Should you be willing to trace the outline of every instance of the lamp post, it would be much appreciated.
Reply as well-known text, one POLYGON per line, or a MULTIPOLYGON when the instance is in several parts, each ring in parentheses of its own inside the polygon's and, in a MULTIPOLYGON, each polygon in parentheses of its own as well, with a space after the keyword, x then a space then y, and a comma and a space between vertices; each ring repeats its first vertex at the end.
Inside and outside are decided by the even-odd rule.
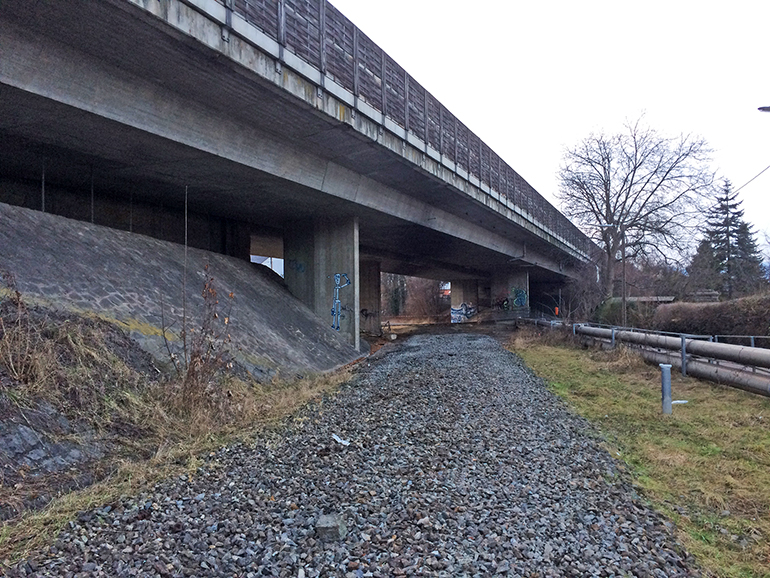
MULTIPOLYGON (((616 229, 621 233, 622 263, 622 326, 627 328, 627 296, 626 265, 626 242, 625 229, 622 225, 616 229)), ((601 228, 616 228, 616 225, 610 224, 598 223, 597 226, 601 228)))

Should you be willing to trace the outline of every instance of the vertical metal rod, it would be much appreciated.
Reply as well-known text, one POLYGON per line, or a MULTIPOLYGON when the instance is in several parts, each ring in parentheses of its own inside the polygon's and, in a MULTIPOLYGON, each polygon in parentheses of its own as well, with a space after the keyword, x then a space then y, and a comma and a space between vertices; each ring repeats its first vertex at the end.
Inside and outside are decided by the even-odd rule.
POLYGON ((628 325, 627 318, 627 290, 626 267, 626 241, 625 228, 622 231, 622 244, 623 248, 622 259, 622 323, 625 328, 628 325))
POLYGON ((444 110, 442 105, 439 103, 439 151, 440 155, 444 155, 444 132, 443 134, 444 126, 444 110))
POLYGON ((686 337, 681 335, 681 372, 683 376, 687 376, 687 363, 686 342, 686 337))
POLYGON ((410 109, 409 105, 410 93, 409 89, 410 83, 410 78, 408 74, 404 70, 404 97, 405 131, 408 133, 410 129, 410 122, 409 115, 410 109))
POLYGON ((44 213, 46 209, 45 204, 45 159, 43 159, 42 164, 41 187, 41 211, 44 213))
POLYGON ((717 335, 714 336, 714 341, 715 343, 719 343, 719 338, 718 340, 719 336, 717 335))
POLYGON ((184 217, 184 235, 185 257, 185 272, 187 267, 187 259, 188 237, 188 185, 185 188, 185 194, 184 217))
POLYGON ((186 292, 188 257, 188 223, 187 219, 188 209, 188 187, 186 184, 185 189, 184 216, 184 257, 182 298, 183 310, 183 325, 182 323, 184 360, 185 368, 189 362, 187 354, 188 335, 187 334, 187 317, 186 300, 187 296, 186 292))
MULTIPOLYGON (((360 94, 359 65, 360 65, 359 44, 359 35, 358 28, 354 26, 353 29, 353 80, 354 88, 353 86, 354 95, 357 99, 360 94)), ((355 110, 355 103, 354 108, 355 110)))
POLYGON ((616 330, 613 326, 611 336, 611 346, 614 350, 615 347, 616 341, 616 336, 615 334, 616 330))
POLYGON ((577 324, 572 323, 574 324, 572 326, 573 332, 573 336, 577 335, 576 334, 577 324))
POLYGON ((385 121, 384 121, 387 111, 387 68, 386 59, 387 55, 383 49, 381 52, 381 98, 381 103, 383 119, 383 126, 385 121))
POLYGON ((662 403, 662 414, 672 414, 672 405, 671 382, 671 364, 659 364, 661 371, 661 381, 662 403))
POLYGON ((327 29, 326 8, 327 2, 322 0, 319 4, 319 31, 320 55, 321 85, 324 86, 325 82, 325 77, 327 70, 327 29))
POLYGON ((751 347, 754 348, 755 346, 755 337, 753 335, 750 337, 751 347))
POLYGON ((91 212, 91 223, 94 224, 94 176, 93 165, 91 165, 90 176, 90 194, 91 200, 90 198, 91 206, 90 205, 91 212))
POLYGON ((423 89, 424 93, 423 97, 423 110, 424 132, 424 140, 427 153, 427 147, 429 142, 428 133, 429 124, 428 121, 428 93, 426 89, 423 89))

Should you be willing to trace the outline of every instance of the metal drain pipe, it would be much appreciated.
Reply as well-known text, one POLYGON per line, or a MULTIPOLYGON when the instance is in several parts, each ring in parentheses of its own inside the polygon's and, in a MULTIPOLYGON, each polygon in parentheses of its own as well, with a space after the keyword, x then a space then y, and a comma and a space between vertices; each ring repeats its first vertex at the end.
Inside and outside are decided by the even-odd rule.
MULTIPOLYGON (((770 368, 770 349, 756 348, 685 338, 686 353, 728 361, 750 366, 770 368)), ((612 339, 614 333, 615 340, 646 346, 681 351, 682 347, 682 339, 677 337, 646 333, 617 330, 585 326, 576 326, 576 333, 604 339, 612 339)), ((689 362, 687 368, 689 372, 689 362)))
MULTIPOLYGON (((756 394, 770 397, 770 380, 754 373, 725 367, 698 360, 690 360, 687 364, 687 371, 688 375, 731 386, 756 394)), ((637 349, 638 353, 646 360, 659 364, 669 364, 681 369, 681 361, 678 354, 673 354, 643 349, 637 349)))

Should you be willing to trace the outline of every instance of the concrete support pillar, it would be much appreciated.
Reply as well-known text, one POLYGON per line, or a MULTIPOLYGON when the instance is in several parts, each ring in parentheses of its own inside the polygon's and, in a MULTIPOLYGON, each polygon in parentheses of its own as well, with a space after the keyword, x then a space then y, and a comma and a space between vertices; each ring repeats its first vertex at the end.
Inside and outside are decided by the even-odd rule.
POLYGON ((494 310, 493 318, 500 319, 529 316, 530 312, 530 297, 529 274, 525 268, 520 270, 497 271, 493 274, 492 283, 492 298, 494 310))
POLYGON ((380 307, 381 307, 380 263, 375 261, 362 261, 360 264, 360 296, 361 330, 365 333, 370 335, 379 336, 382 334, 381 325, 380 307))
POLYGON ((348 339, 357 350, 360 345, 360 290, 358 228, 358 218, 342 218, 338 219, 320 219, 310 222, 296 222, 284 236, 285 280, 290 291, 348 339))
POLYGON ((473 321, 478 314, 478 280, 457 280, 451 282, 451 323, 461 323, 473 321))

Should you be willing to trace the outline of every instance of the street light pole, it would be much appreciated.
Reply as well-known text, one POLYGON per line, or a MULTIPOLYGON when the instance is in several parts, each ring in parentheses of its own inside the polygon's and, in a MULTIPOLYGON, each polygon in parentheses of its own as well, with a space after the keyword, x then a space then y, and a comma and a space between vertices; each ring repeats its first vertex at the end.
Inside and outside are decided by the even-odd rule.
POLYGON ((622 323, 623 327, 628 327, 627 318, 627 291, 626 268, 626 244, 625 229, 621 226, 622 244, 622 323))

